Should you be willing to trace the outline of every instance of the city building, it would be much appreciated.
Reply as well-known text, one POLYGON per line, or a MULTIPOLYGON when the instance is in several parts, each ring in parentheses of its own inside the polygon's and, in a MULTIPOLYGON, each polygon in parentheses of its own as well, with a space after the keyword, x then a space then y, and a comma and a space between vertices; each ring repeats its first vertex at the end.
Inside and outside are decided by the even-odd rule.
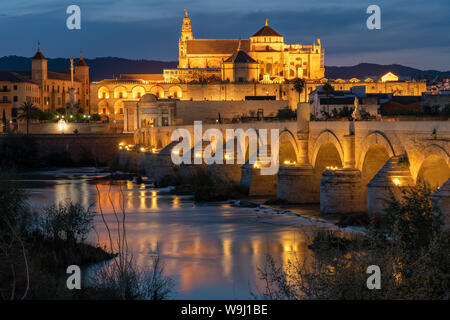
POLYGON ((241 104, 242 112, 247 112, 253 107, 247 102, 268 100, 284 101, 291 109, 296 110, 298 102, 307 102, 311 93, 328 82, 337 91, 349 91, 354 87, 364 87, 366 94, 391 94, 395 96, 421 96, 426 90, 426 81, 400 81, 396 75, 390 72, 377 79, 328 79, 324 77, 324 50, 319 38, 317 44, 307 45, 295 44, 289 45, 284 43, 284 37, 279 33, 270 27, 267 20, 264 26, 248 39, 195 39, 192 29, 191 19, 186 11, 183 20, 179 42, 179 63, 177 69, 165 69, 162 74, 123 74, 114 79, 107 79, 91 83, 91 112, 100 114, 104 119, 114 120, 118 123, 123 123, 125 116, 125 102, 131 111, 131 104, 138 105, 140 99, 146 94, 152 94, 158 99, 200 102, 209 101, 244 101, 249 105, 241 104), (297 77, 305 80, 304 90, 299 94, 294 88, 294 82, 297 77))
POLYGON ((75 93, 75 103, 78 103, 85 113, 89 113, 90 99, 89 101, 90 94, 89 67, 86 63, 81 54, 79 59, 73 68, 73 78, 69 65, 67 72, 53 72, 48 70, 47 61, 38 43, 37 51, 31 60, 32 64, 31 70, 13 71, 4 71, 0 72, 0 96, 1 106, 5 111, 7 118, 15 122, 17 115, 16 109, 25 101, 31 102, 44 111, 53 111, 57 109, 66 107, 69 100, 69 90, 73 86, 75 93))

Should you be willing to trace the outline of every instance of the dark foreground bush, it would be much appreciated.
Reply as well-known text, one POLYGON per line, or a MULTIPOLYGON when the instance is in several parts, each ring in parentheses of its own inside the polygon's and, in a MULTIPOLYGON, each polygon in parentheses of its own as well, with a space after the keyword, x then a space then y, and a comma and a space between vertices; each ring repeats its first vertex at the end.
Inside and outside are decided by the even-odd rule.
POLYGON ((255 295, 270 299, 426 299, 449 299, 450 295, 449 287, 450 283, 450 233, 441 228, 442 217, 434 215, 431 210, 431 190, 425 184, 420 184, 404 192, 402 200, 390 200, 386 214, 382 219, 385 224, 377 225, 373 223, 366 235, 358 235, 342 238, 336 233, 322 232, 317 234, 312 243, 313 255, 307 258, 296 256, 283 265, 268 255, 265 264, 257 270, 264 285, 255 295), (367 268, 373 264, 381 269, 381 289, 369 290, 367 286, 367 268))

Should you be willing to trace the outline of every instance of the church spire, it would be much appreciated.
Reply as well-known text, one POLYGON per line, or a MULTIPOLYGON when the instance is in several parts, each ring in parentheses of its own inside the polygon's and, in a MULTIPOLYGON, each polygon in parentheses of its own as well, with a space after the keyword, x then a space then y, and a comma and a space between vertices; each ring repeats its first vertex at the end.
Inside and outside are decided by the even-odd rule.
POLYGON ((265 21, 265 26, 268 26, 268 19, 266 16, 265 21))

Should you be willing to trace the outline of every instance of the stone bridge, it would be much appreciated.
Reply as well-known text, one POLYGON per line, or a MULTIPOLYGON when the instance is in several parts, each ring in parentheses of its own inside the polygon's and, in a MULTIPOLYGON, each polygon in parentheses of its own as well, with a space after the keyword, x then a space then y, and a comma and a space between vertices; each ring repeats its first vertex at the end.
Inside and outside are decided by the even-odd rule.
MULTIPOLYGON (((279 140, 279 159, 280 167, 278 173, 272 176, 262 176, 258 166, 248 164, 240 165, 208 165, 208 169, 213 169, 232 180, 238 181, 249 188, 250 195, 261 196, 274 196, 292 203, 320 203, 322 213, 345 213, 365 211, 372 213, 382 213, 386 198, 391 194, 398 195, 401 188, 413 185, 420 180, 426 181, 433 187, 441 187, 437 193, 448 193, 450 172, 450 121, 400 121, 394 122, 372 121, 309 121, 309 113, 303 115, 299 113, 297 121, 283 122, 262 122, 230 124, 203 125, 203 132, 210 128, 220 129, 225 136, 225 129, 278 129, 280 133, 279 140)), ((135 133, 135 143, 157 151, 138 154, 139 166, 149 175, 158 178, 170 173, 173 168, 170 155, 175 144, 171 140, 171 133, 179 126, 138 129, 135 133)), ((182 126, 193 134, 193 126, 182 126)), ((245 143, 246 160, 248 160, 248 143, 245 143)))

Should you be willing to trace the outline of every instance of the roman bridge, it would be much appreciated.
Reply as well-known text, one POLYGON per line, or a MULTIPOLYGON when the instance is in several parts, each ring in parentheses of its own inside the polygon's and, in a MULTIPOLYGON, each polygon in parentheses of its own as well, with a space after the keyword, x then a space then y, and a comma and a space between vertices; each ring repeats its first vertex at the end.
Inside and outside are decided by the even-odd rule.
MULTIPOLYGON (((396 195, 402 187, 411 186, 422 179, 434 187, 441 187, 438 192, 448 194, 450 171, 450 122, 442 121, 400 121, 394 122, 372 121, 309 121, 306 116, 299 115, 299 121, 281 122, 262 122, 231 124, 217 124, 203 125, 203 132, 210 128, 219 129, 225 138, 225 129, 257 130, 262 129, 278 129, 280 133, 279 140, 279 159, 280 167, 278 173, 271 176, 260 175, 261 167, 247 163, 243 165, 216 164, 208 165, 207 168, 248 187, 250 195, 259 196, 274 196, 293 203, 320 203, 322 213, 343 213, 365 211, 375 213, 383 211, 384 201, 393 191, 396 195)), ((174 166, 170 158, 176 143, 171 141, 171 133, 179 126, 138 129, 135 133, 135 144, 147 147, 146 152, 138 153, 137 158, 139 167, 157 180, 173 173, 174 166)), ((249 157, 248 143, 246 139, 245 147, 246 161, 249 157)), ((187 130, 193 135, 194 126, 182 126, 187 130)), ((181 171, 196 165, 181 165, 181 171)), ((218 144, 213 143, 215 149, 218 144)))

